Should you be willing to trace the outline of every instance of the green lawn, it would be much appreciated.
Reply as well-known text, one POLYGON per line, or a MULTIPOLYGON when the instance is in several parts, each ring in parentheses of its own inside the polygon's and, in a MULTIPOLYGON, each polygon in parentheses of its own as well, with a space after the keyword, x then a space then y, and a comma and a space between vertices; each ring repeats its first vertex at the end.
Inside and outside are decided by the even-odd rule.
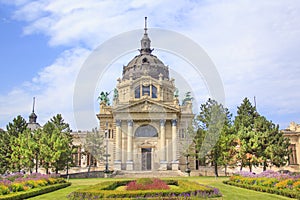
MULTIPOLYGON (((266 200, 286 200, 291 198, 284 197, 276 195, 259 192, 249 190, 232 186, 226 185, 221 182, 225 180, 229 179, 224 177, 219 178, 211 177, 191 177, 187 178, 183 177, 179 177, 183 179, 193 180, 198 182, 202 184, 209 185, 219 188, 222 194, 223 194, 223 198, 217 198, 224 200, 254 200, 252 199, 259 200, 259 199, 266 200)), ((110 180, 112 179, 96 178, 89 179, 71 179, 72 185, 66 188, 46 194, 29 199, 33 200, 37 200, 41 199, 46 200, 67 200, 66 196, 73 191, 84 187, 98 183, 102 181, 110 180)))

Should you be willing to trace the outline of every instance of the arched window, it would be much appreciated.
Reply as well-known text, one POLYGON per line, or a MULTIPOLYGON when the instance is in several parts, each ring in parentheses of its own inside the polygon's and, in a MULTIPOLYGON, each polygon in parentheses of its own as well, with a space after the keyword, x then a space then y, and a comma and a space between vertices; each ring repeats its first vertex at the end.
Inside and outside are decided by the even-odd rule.
POLYGON ((142 86, 142 94, 143 96, 147 94, 149 97, 150 95, 150 86, 142 86))
POLYGON ((140 91, 141 87, 140 89, 141 86, 137 86, 135 89, 135 98, 141 98, 141 96, 143 96, 148 95, 148 96, 153 98, 157 98, 157 87, 156 87, 153 85, 150 85, 146 86, 142 86, 142 94, 141 93, 141 89, 140 91), (150 89, 151 86, 151 90, 150 89), (149 92, 151 91, 151 93, 149 92))
POLYGON ((135 98, 140 98, 140 86, 137 86, 135 89, 135 98))
POLYGON ((135 132, 135 136, 138 137, 158 137, 158 134, 156 130, 153 126, 149 125, 143 125, 139 127, 138 127, 136 131, 135 132))
POLYGON ((157 89, 153 84, 152 87, 152 98, 157 98, 157 89))

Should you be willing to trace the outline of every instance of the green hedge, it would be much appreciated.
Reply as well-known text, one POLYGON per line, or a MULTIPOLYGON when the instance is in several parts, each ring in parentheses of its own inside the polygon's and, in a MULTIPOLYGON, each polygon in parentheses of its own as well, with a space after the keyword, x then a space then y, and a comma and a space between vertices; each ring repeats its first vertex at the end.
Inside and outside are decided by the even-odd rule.
POLYGON ((14 193, 8 194, 9 195, 0 196, 0 200, 19 200, 28 198, 36 196, 47 193, 63 188, 70 186, 72 184, 69 182, 67 183, 61 183, 53 185, 45 186, 46 187, 35 188, 31 190, 14 193))
POLYGON ((275 194, 292 198, 295 198, 300 199, 300 194, 298 191, 286 189, 279 189, 272 187, 263 186, 255 185, 244 184, 228 180, 227 181, 223 181, 224 185, 225 184, 236 186, 247 189, 255 190, 256 191, 265 192, 273 194, 275 194))
POLYGON ((201 185, 195 182, 184 180, 163 180, 169 185, 176 185, 180 188, 176 189, 164 190, 141 190, 119 191, 114 189, 120 186, 124 186, 133 180, 124 180, 122 181, 108 181, 75 191, 68 195, 68 198, 72 200, 77 200, 107 198, 148 198, 171 197, 179 197, 177 196, 188 197, 194 196, 201 197, 214 196, 214 189, 207 186, 201 185))

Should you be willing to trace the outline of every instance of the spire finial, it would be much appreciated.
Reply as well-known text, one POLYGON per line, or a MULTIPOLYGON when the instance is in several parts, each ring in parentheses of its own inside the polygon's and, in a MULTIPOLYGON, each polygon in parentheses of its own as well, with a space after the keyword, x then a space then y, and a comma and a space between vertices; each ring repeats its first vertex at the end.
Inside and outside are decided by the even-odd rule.
POLYGON ((144 31, 145 29, 145 34, 147 34, 147 17, 145 17, 145 24, 144 31))
POLYGON ((34 114, 35 101, 35 97, 33 97, 33 107, 32 111, 34 114))

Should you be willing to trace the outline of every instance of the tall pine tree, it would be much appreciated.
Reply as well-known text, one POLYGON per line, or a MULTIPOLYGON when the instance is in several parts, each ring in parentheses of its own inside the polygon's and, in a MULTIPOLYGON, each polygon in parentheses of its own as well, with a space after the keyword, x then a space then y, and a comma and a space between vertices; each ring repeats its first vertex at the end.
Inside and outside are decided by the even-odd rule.
POLYGON ((252 171, 252 166, 257 164, 257 157, 256 152, 258 147, 257 140, 258 138, 254 130, 254 122, 256 117, 258 117, 258 114, 255 107, 251 104, 248 98, 245 98, 242 103, 238 108, 237 112, 237 116, 235 118, 234 124, 239 140, 238 138, 239 148, 237 158, 239 160, 241 167, 241 171, 243 167, 248 166, 249 166, 250 171, 252 171))

